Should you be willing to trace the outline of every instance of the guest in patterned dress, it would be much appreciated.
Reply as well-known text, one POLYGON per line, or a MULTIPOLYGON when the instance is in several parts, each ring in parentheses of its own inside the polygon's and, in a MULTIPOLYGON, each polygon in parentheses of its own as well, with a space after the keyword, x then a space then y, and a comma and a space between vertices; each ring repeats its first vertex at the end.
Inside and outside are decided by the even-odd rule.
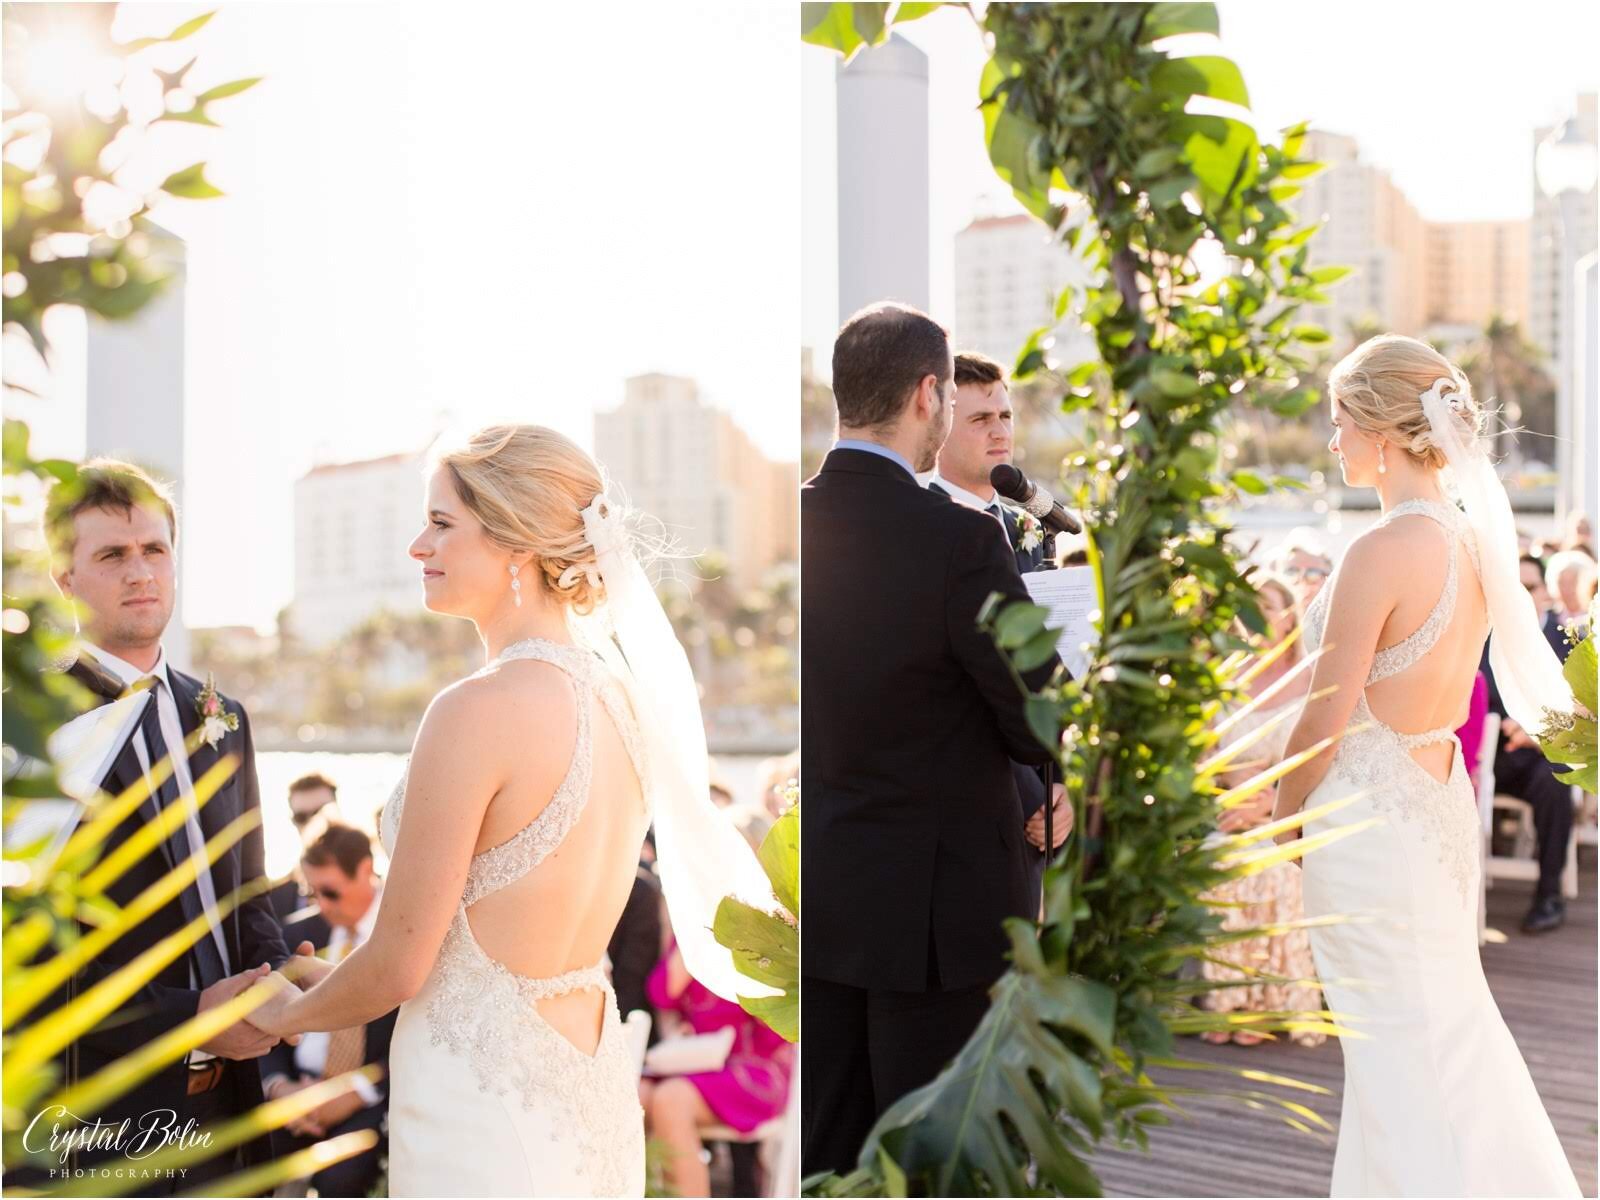
POLYGON ((708 1196, 710 1175, 702 1157, 701 1129, 719 1123, 746 1134, 785 1111, 795 1048, 738 1005, 717 997, 689 976, 674 942, 651 976, 647 989, 653 1008, 665 1019, 675 1015, 684 1033, 703 1034, 731 1027, 736 1031, 733 1046, 723 1067, 717 1071, 671 1077, 642 1084, 649 1136, 667 1144, 667 1183, 680 1196, 708 1196))
MULTIPOLYGON (((1275 718, 1283 717, 1270 733, 1243 752, 1221 779, 1225 787, 1235 787, 1281 760, 1297 711, 1304 702, 1311 673, 1298 641, 1249 684, 1250 698, 1262 704, 1228 729, 1221 745, 1232 745, 1275 718)), ((1300 872, 1296 864, 1284 863, 1266 871, 1222 885, 1207 896, 1222 917, 1223 928, 1228 931, 1301 920, 1303 916, 1300 872)), ((1218 947, 1200 967, 1203 980, 1245 980, 1238 967, 1285 979, 1314 979, 1315 969, 1308 932, 1302 929, 1279 935, 1255 938, 1218 947)), ((1322 1005, 1318 986, 1259 982, 1202 993, 1200 1004, 1209 1011, 1230 1013, 1287 1010, 1319 1010, 1322 1005)), ((1257 584, 1261 607, 1270 627, 1264 643, 1269 646, 1298 633, 1301 612, 1294 592, 1285 580, 1271 575, 1257 584)), ((1218 826, 1223 833, 1238 832, 1269 820, 1273 797, 1270 787, 1246 803, 1223 814, 1218 826)), ((1291 1034, 1296 1043, 1313 1047, 1326 1039, 1322 1032, 1303 1030, 1291 1034)), ((1240 1029, 1230 1035, 1236 1044, 1251 1045, 1263 1041, 1263 1035, 1240 1029)), ((1225 1030, 1201 1035, 1217 1045, 1231 1038, 1225 1030)))

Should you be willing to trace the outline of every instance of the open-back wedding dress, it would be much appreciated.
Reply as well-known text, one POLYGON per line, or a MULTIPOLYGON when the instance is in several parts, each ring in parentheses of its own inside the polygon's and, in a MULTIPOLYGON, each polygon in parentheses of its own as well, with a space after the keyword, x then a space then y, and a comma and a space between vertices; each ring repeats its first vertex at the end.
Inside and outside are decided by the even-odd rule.
MULTIPOLYGON (((597 706, 614 723, 642 787, 647 792, 640 737, 620 688, 597 655, 580 647, 533 639, 510 645, 486 670, 512 660, 531 659, 555 665, 572 679, 577 693, 577 734, 569 770, 547 806, 514 837, 474 857, 457 911, 431 973, 419 994, 402 1006, 391 1043, 390 1194, 396 1196, 640 1196, 644 1188, 644 1138, 636 1072, 603 963, 586 964, 554 977, 536 979, 517 974, 489 955, 475 937, 468 914, 474 904, 536 870, 578 824, 590 799, 597 706), (603 992, 602 1030, 594 1053, 588 1055, 544 1020, 537 1002, 585 988, 603 992)), ((391 855, 403 815, 404 777, 383 813, 382 842, 391 855)))
MULTIPOLYGON (((1306 836, 1378 817, 1379 824, 1312 851, 1304 861, 1305 915, 1348 918, 1310 932, 1328 1007, 1358 1035, 1344 1038, 1345 1085, 1331 1191, 1332 1196, 1578 1196, 1579 1188, 1518 1049, 1494 1002, 1482 970, 1476 933, 1481 844, 1475 794, 1456 744, 1444 783, 1412 756, 1416 748, 1455 740, 1450 727, 1402 734, 1373 715, 1364 689, 1325 778, 1304 802, 1307 810, 1360 792, 1353 802, 1307 823, 1306 836)), ((1452 548, 1441 593, 1429 616, 1409 637, 1376 653, 1366 685, 1393 678, 1390 696, 1410 678, 1427 687, 1417 670, 1455 617, 1462 568, 1479 570, 1477 544, 1461 513, 1452 506, 1416 499, 1391 508, 1381 523, 1418 515, 1437 523, 1452 548)), ((1304 615, 1308 649, 1319 647, 1336 580, 1323 587, 1304 615)))

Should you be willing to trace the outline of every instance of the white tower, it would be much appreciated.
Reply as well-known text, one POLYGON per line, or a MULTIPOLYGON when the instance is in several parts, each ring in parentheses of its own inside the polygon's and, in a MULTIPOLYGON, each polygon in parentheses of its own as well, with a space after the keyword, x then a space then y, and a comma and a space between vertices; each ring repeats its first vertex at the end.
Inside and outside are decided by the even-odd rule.
POLYGON ((924 53, 900 35, 892 35, 883 46, 863 50, 837 71, 839 318, 841 322, 865 305, 882 300, 896 300, 927 311, 930 306, 929 130, 928 61, 924 53))
MULTIPOLYGON (((180 534, 179 563, 184 562, 182 552, 185 446, 185 247, 180 238, 145 222, 134 235, 151 239, 153 255, 165 261, 172 275, 163 293, 128 320, 108 321, 89 315, 87 327, 85 457, 110 456, 134 463, 173 483, 178 507, 180 534)), ((170 662, 181 669, 189 668, 189 642, 180 577, 176 610, 163 642, 170 662)))

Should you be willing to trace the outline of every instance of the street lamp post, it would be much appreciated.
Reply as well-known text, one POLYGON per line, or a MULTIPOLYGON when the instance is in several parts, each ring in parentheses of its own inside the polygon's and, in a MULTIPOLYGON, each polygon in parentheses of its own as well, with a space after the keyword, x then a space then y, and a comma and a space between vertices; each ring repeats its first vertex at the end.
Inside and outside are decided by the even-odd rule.
POLYGON ((1558 345, 1556 483, 1556 519, 1562 521, 1584 491, 1582 473, 1592 469, 1579 440, 1588 438, 1590 421, 1579 419, 1580 399, 1575 391, 1576 337, 1589 335, 1576 327, 1574 305, 1576 262, 1582 250, 1578 233, 1579 210, 1583 196, 1594 187, 1596 178, 1596 148, 1585 139, 1576 119, 1571 117, 1541 142, 1536 151, 1536 176, 1541 191, 1558 204, 1561 229, 1558 307, 1554 324, 1558 345))

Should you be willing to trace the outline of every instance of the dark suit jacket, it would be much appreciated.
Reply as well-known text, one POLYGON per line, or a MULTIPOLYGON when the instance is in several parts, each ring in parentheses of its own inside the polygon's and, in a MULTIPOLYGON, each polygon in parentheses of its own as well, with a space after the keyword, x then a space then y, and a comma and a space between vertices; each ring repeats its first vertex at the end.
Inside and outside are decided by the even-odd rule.
MULTIPOLYGON (((802 595, 802 764, 806 809, 802 832, 807 878, 805 973, 810 977, 860 987, 909 991, 962 988, 991 982, 1005 966, 1004 917, 1029 915, 1024 841, 1010 760, 1043 764, 1050 756, 1025 723, 1025 699, 992 639, 976 625, 979 610, 991 593, 1027 600, 1011 549, 994 519, 925 489, 898 465, 872 452, 835 449, 801 492, 802 541, 807 573, 802 595)), ((1054 659, 1028 676, 1029 686, 1040 686, 1057 665, 1054 659)))
MULTIPOLYGON (((1040 545, 1030 549, 1023 549, 1019 510, 1004 499, 999 499, 1001 515, 1020 575, 1048 568, 1054 554, 1054 534, 1046 530, 1040 545)), ((1048 793, 1041 768, 1018 762, 1012 762, 1012 772, 1019 799, 1020 818, 1024 823, 1044 806, 1048 793)), ((1024 856, 1030 891, 1030 913, 1036 912, 1042 899, 1042 878, 1049 857, 1025 842, 1024 856)), ((949 495, 936 481, 928 483, 928 490, 941 495, 949 495)))
MULTIPOLYGON (((69 1048, 63 1068, 69 1079, 85 1078, 196 1015, 201 993, 191 986, 189 953, 167 964, 110 1016, 69 1048)), ((225 756, 234 756, 239 766, 200 810, 199 822, 208 841, 245 813, 259 813, 258 783, 248 716, 240 704, 224 696, 222 705, 238 718, 238 729, 226 734, 214 749, 202 742, 188 761, 196 783, 225 756)), ((49 1010, 90 988, 185 925, 181 902, 176 897, 112 943, 45 1006, 49 1010)), ((266 896, 258 894, 234 907, 220 923, 234 972, 266 962, 281 967, 288 954, 266 896)), ((112 1122, 159 1109, 184 1110, 188 1073, 181 1059, 155 1073, 102 1110, 101 1118, 112 1122)), ((262 881, 264 874, 264 839, 258 824, 212 864, 211 875, 219 901, 225 902, 237 889, 262 881)), ((107 896, 123 907, 171 870, 164 844, 137 861, 107 888, 107 896)), ((255 1061, 238 1061, 222 1086, 232 1088, 231 1109, 240 1113, 261 1102, 260 1075, 255 1061)), ((168 667, 182 728, 191 734, 200 724, 195 702, 203 686, 200 680, 168 667)), ((143 777, 130 733, 101 788, 114 797, 143 777)), ((86 656, 69 670, 105 703, 117 697, 121 682, 86 656)), ((103 853, 112 853, 157 814, 150 798, 111 832, 103 853)), ((266 1150, 260 1142, 247 1149, 247 1162, 266 1150)))
MULTIPOLYGON (((1044 529, 1041 544, 1031 549, 1023 549, 1020 510, 1011 502, 997 496, 1007 537, 1015 555, 1018 572, 1023 574, 1047 568, 1047 564, 1054 560, 1055 533, 1044 529)), ((949 494, 935 481, 927 484, 927 490, 943 495, 949 494)))
MULTIPOLYGON (((375 1064, 382 1068, 382 1076, 375 1086, 382 1099, 379 1104, 386 1106, 389 1092, 389 1051, 399 1010, 396 1008, 367 1024, 365 1064, 375 1064)), ((331 936, 331 928, 314 905, 295 914, 284 925, 284 941, 290 948, 308 939, 318 951, 325 949, 331 936)), ((302 1074, 294 1063, 295 1048, 282 1041, 260 1060, 263 1080, 278 1074, 287 1075, 292 1081, 302 1074)), ((278 1151, 283 1153, 287 1147, 286 1143, 278 1151)))

